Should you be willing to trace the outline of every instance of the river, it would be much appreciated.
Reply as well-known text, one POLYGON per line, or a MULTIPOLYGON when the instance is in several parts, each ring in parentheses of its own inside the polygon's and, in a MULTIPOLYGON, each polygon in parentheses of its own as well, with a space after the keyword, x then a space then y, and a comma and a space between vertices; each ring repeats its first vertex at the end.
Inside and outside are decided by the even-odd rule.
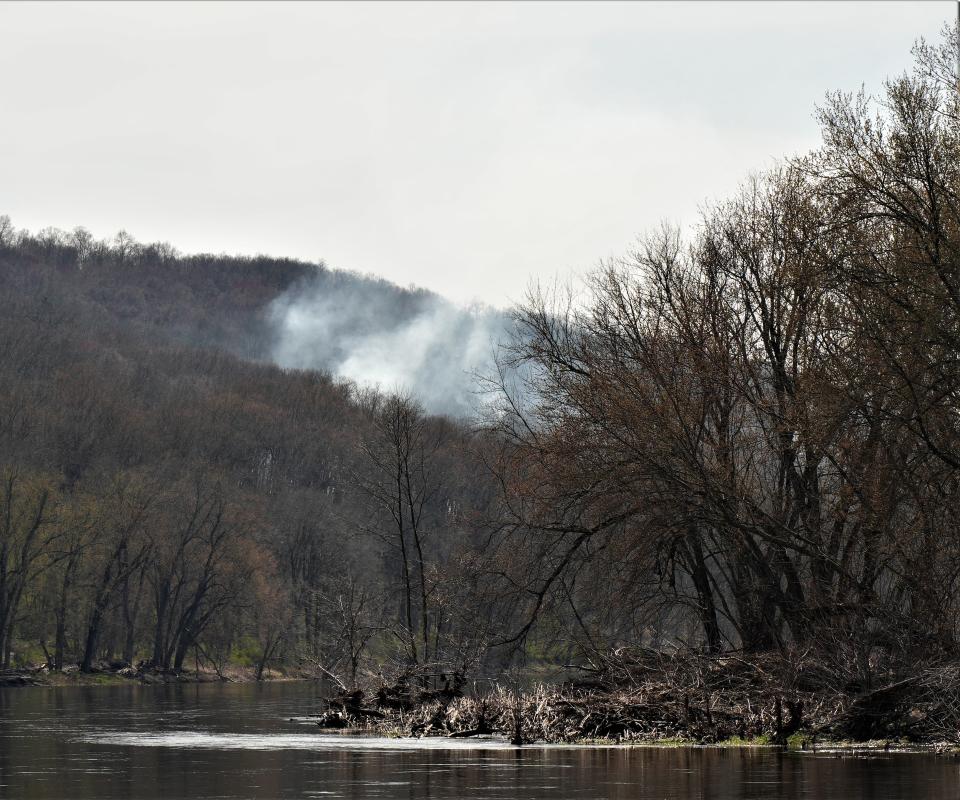
POLYGON ((132 798, 231 800, 235 798, 537 798, 612 798, 638 800, 771 800, 809 798, 843 800, 954 800, 960 797, 960 760, 950 756, 891 754, 848 756, 781 753, 765 749, 674 748, 511 747, 505 743, 430 739, 415 741, 322 735, 304 716, 320 709, 319 689, 309 683, 273 683, 262 685, 199 685, 30 688, 0 690, 0 797, 69 800, 132 798))

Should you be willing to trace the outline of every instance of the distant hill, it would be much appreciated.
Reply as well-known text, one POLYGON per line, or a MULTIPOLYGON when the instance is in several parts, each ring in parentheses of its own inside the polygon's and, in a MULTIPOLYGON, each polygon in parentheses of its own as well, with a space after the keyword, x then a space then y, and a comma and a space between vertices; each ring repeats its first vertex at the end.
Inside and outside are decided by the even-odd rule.
POLYGON ((169 343, 220 349, 248 360, 271 361, 285 367, 316 369, 363 383, 410 390, 436 413, 469 414, 475 406, 473 371, 489 371, 494 346, 507 335, 511 322, 505 313, 487 309, 463 309, 424 289, 400 287, 385 280, 327 268, 324 264, 261 256, 249 257, 204 254, 184 256, 167 244, 138 244, 122 233, 111 242, 93 242, 82 228, 72 233, 48 229, 35 235, 13 229, 7 221, 0 245, 0 277, 17 295, 41 294, 80 315, 93 327, 129 332, 169 343))

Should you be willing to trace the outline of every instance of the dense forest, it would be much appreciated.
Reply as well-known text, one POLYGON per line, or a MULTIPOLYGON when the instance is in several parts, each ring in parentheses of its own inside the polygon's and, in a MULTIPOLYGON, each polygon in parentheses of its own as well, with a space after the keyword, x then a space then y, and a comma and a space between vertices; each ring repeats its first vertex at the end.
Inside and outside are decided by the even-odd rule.
MULTIPOLYGON (((0 646, 4 665, 46 662, 52 668, 120 661, 179 671, 193 662, 220 670, 230 663, 323 670, 348 687, 372 675, 494 674, 511 663, 600 668, 633 651, 774 654, 786 664, 813 654, 836 685, 869 687, 923 666, 957 659, 960 581, 960 101, 955 74, 956 30, 939 45, 918 44, 914 71, 889 81, 882 99, 837 93, 818 110, 824 140, 819 149, 748 180, 736 196, 707 210, 695 231, 660 230, 590 276, 583 289, 536 289, 515 313, 515 333, 483 387, 495 400, 480 424, 428 415, 414 398, 370 390, 321 372, 273 366, 269 304, 299 281, 367 280, 294 261, 180 255, 167 245, 140 245, 125 234, 100 243, 84 231, 26 233, 0 220, 0 371, 0 519, 0 646)), ((380 284, 412 307, 424 295, 380 284)))
POLYGON ((2 539, 0 543, 0 638, 5 665, 47 662, 54 670, 75 662, 88 671, 104 661, 144 662, 161 669, 182 670, 186 658, 220 669, 235 660, 262 670, 268 663, 319 667, 352 681, 368 657, 418 666, 444 659, 474 666, 486 633, 461 619, 476 576, 463 568, 476 553, 483 526, 472 519, 489 504, 493 485, 479 478, 469 432, 461 423, 427 416, 411 398, 383 395, 316 372, 285 370, 263 362, 272 349, 269 303, 296 282, 365 284, 388 299, 393 309, 416 308, 426 295, 302 262, 179 255, 167 245, 140 245, 123 233, 110 242, 96 242, 84 231, 15 231, 7 218, 0 220, 0 269, 3 278, 0 410, 3 462, 2 539))

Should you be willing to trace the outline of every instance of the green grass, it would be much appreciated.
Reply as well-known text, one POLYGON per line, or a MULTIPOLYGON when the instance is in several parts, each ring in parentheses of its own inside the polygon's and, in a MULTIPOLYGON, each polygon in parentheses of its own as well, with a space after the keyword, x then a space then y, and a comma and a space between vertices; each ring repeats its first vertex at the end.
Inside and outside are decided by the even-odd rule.
POLYGON ((813 744, 814 740, 813 736, 807 732, 798 731, 787 738, 787 747, 791 750, 801 750, 806 749, 813 744))
POLYGON ((38 676, 42 684, 53 686, 104 686, 130 684, 137 683, 132 679, 112 673, 94 673, 88 674, 76 672, 66 673, 51 672, 38 676))
MULTIPOLYGON (((687 747, 696 743, 692 740, 678 737, 666 738, 648 741, 651 745, 659 747, 687 747)), ((638 741, 638 743, 644 744, 648 742, 638 741)))
POLYGON ((774 743, 771 736, 765 734, 754 737, 746 738, 738 736, 734 736, 717 743, 717 746, 726 747, 763 747, 770 746, 774 743))

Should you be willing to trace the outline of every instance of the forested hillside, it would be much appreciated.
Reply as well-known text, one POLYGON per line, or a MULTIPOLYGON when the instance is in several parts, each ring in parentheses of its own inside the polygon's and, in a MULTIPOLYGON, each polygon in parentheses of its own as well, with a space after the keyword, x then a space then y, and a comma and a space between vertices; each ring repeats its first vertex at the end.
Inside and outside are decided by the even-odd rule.
POLYGON ((0 439, 3 487, 0 550, 0 646, 4 665, 49 662, 55 669, 74 662, 89 670, 102 661, 146 662, 157 667, 180 669, 187 657, 219 668, 233 660, 261 667, 268 662, 327 669, 350 680, 373 647, 380 663, 449 661, 475 665, 486 633, 461 617, 476 574, 462 575, 459 564, 470 559, 491 489, 474 462, 470 433, 450 421, 426 416, 413 400, 387 396, 314 372, 286 370, 264 363, 274 343, 269 304, 297 282, 361 284, 385 297, 398 314, 412 313, 427 294, 287 260, 179 256, 166 245, 141 246, 122 233, 109 243, 93 242, 85 232, 21 232, 0 219, 0 371, 0 439))

